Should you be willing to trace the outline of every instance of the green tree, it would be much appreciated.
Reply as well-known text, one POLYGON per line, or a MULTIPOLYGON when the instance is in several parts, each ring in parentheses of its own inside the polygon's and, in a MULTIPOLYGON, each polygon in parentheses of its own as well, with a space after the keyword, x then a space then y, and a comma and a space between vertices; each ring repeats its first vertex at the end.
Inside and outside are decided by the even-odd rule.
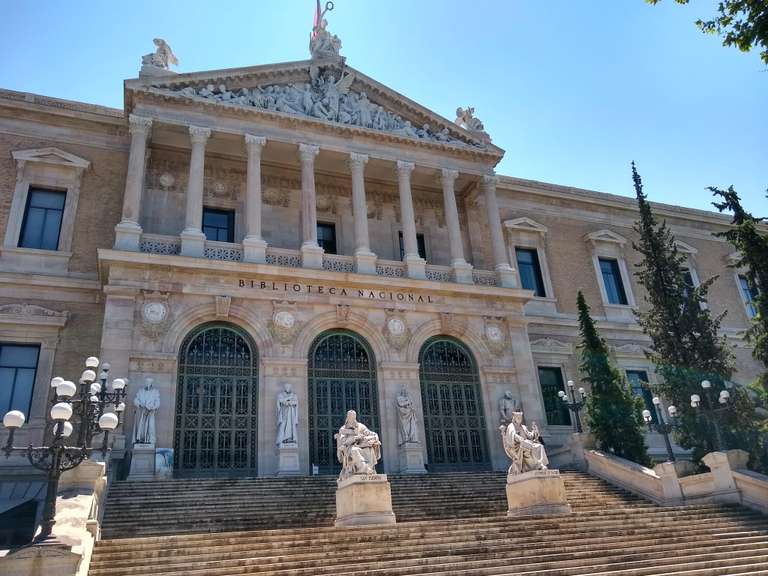
POLYGON ((577 297, 581 340, 580 348, 581 354, 580 368, 584 381, 589 383, 591 390, 587 400, 587 420, 590 430, 594 434, 598 447, 619 456, 644 465, 650 465, 644 440, 642 412, 642 401, 633 395, 619 371, 612 365, 606 343, 600 335, 590 314, 590 310, 580 290, 577 297))
MULTIPOLYGON (((758 228, 767 221, 763 218, 756 218, 742 207, 740 198, 731 185, 727 190, 721 190, 715 187, 708 187, 714 196, 722 198, 722 202, 712 202, 720 212, 728 211, 733 214, 732 223, 733 227, 716 235, 727 239, 738 251, 740 259, 733 265, 742 270, 747 279, 750 290, 757 295, 753 303, 756 313, 746 334, 748 340, 753 346, 753 356, 768 367, 768 234, 758 228)), ((768 394, 768 372, 765 372, 760 379, 764 392, 768 394)))
MULTIPOLYGON (((690 406, 690 394, 702 394, 700 383, 704 378, 710 380, 715 391, 721 390, 733 371, 731 354, 726 345, 725 337, 718 334, 723 314, 713 318, 705 302, 708 291, 715 278, 711 278, 694 287, 687 285, 683 272, 684 256, 678 252, 673 235, 665 222, 657 222, 643 189, 642 182, 633 162, 632 171, 640 218, 634 227, 640 239, 632 244, 642 257, 635 275, 645 290, 645 309, 636 313, 638 321, 646 334, 651 338, 653 351, 649 355, 660 377, 659 390, 664 398, 679 409, 681 426, 676 440, 684 447, 693 449, 697 458, 716 448, 717 443, 715 431, 701 419, 699 411, 690 406)), ((735 447, 738 419, 732 418, 720 427, 728 447, 735 447)))
MULTIPOLYGON (((718 3, 718 13, 714 18, 707 20, 698 19, 695 24, 705 33, 718 35, 722 37, 724 46, 734 46, 744 52, 748 52, 754 47, 762 48, 760 55, 763 62, 768 64, 768 3, 764 0, 723 0, 718 3)), ((688 4, 690 0, 674 0, 679 4, 688 4)), ((656 5, 660 0, 645 0, 651 4, 656 5)))

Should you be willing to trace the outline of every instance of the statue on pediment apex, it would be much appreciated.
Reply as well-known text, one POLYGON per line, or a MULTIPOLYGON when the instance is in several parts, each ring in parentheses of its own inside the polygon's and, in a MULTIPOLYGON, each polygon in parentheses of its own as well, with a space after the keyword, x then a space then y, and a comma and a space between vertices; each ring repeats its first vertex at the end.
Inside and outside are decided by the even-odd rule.
POLYGON ((312 59, 336 58, 340 57, 341 41, 337 36, 330 33, 327 28, 328 23, 324 16, 329 10, 333 10, 334 6, 333 2, 328 1, 321 12, 319 2, 318 2, 314 25, 311 33, 309 46, 312 59))
POLYGON ((463 108, 459 107, 456 112, 457 119, 456 117, 455 123, 459 126, 464 128, 468 131, 479 137, 482 141, 490 142, 490 137, 485 131, 484 126, 481 120, 474 116, 475 109, 472 107, 463 108))

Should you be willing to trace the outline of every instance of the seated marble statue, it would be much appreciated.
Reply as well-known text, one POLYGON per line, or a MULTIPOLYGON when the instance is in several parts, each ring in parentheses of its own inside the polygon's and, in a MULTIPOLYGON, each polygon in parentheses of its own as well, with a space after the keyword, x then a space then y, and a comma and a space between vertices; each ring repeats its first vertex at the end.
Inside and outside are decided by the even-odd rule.
POLYGON ((342 465, 342 469, 339 478, 341 480, 357 474, 376 474, 375 467, 381 456, 381 444, 377 433, 370 431, 364 424, 357 422, 357 413, 351 409, 347 414, 346 419, 336 435, 337 445, 337 458, 342 465))
POLYGON ((512 413, 512 418, 510 424, 500 426, 504 448, 508 456, 513 460, 508 472, 509 475, 517 475, 525 472, 539 470, 546 470, 549 462, 543 445, 540 441, 540 436, 538 428, 534 422, 530 430, 523 422, 523 412, 516 411, 512 413))

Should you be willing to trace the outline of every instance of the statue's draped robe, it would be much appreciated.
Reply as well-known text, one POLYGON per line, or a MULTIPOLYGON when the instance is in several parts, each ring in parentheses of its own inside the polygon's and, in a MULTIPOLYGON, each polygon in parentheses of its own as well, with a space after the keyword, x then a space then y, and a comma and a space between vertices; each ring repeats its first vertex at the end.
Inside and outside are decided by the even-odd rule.
POLYGON ((402 445, 406 443, 414 443, 418 441, 417 425, 415 411, 411 399, 406 395, 398 395, 397 400, 397 404, 399 420, 398 439, 398 444, 402 445))
POLYGON ((547 466, 549 462, 543 444, 535 440, 535 434, 529 430, 522 424, 516 426, 515 423, 510 423, 505 434, 505 450, 510 458, 513 460, 513 467, 518 466, 520 472, 539 469, 540 465, 547 466))
POLYGON ((154 444, 156 440, 155 417, 155 413, 160 405, 160 400, 159 391, 155 388, 142 388, 137 393, 134 399, 134 405, 136 408, 136 416, 134 432, 134 443, 154 444))
POLYGON ((292 444, 297 442, 298 408, 298 404, 297 395, 293 392, 282 392, 278 395, 277 404, 277 427, 276 444, 280 445, 285 444, 292 444))
POLYGON ((340 428, 337 439, 337 457, 342 466, 342 475, 361 473, 375 473, 375 467, 381 456, 381 444, 377 433, 371 431, 360 422, 353 425, 344 425, 340 428), (362 461, 368 470, 357 469, 354 464, 362 461))

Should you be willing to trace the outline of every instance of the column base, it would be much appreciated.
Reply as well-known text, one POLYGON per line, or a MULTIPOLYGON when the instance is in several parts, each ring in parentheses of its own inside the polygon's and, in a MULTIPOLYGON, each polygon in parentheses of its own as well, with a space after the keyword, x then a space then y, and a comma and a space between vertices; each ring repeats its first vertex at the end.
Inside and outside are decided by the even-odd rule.
POLYGON ((529 516, 560 515, 571 513, 571 508, 567 501, 563 479, 560 475, 558 470, 537 470, 507 477, 506 493, 508 504, 508 516, 512 517, 529 516))
POLYGON ((363 274, 367 274, 376 275, 376 267, 377 255, 369 251, 356 251, 354 255, 354 264, 356 273, 363 274))
POLYGON ((181 250, 180 254, 183 256, 198 257, 204 257, 205 241, 206 237, 200 230, 186 229, 181 234, 181 250))
POLYGON ((127 220, 123 220, 115 226, 115 241, 114 248, 117 250, 132 251, 136 252, 140 251, 140 238, 143 230, 137 223, 127 220))
POLYGON ((406 266, 407 277, 414 279, 426 279, 426 260, 416 255, 406 255, 404 259, 406 266))
POLYGON ((507 264, 499 264, 495 268, 499 286, 509 288, 517 288, 518 286, 517 277, 514 269, 507 264))
POLYGON ((355 475, 338 482, 336 493, 336 515, 335 526, 340 527, 391 524, 396 522, 395 516, 392 510, 391 493, 391 487, 385 474, 375 474, 371 475, 355 475))
POLYGON ((301 246, 302 268, 319 269, 323 269, 323 258, 324 250, 316 244, 306 243, 301 246))
POLYGON ((423 452, 420 444, 411 442, 400 446, 399 462, 400 466, 399 472, 409 474, 425 474, 426 471, 424 463, 423 452))
POLYGON ((281 444, 278 448, 278 466, 277 475, 280 476, 300 474, 299 454, 298 445, 299 444, 294 443, 290 444, 281 444))
POLYGON ((472 271, 473 271, 473 266, 462 259, 463 260, 456 260, 452 262, 452 272, 453 278, 456 283, 470 284, 474 283, 472 271))
POLYGON ((266 263, 266 254, 267 242, 258 237, 246 236, 243 240, 243 261, 253 263, 266 263))
POLYGON ((134 444, 132 452, 130 471, 128 476, 128 480, 152 480, 155 476, 155 444, 134 444))

